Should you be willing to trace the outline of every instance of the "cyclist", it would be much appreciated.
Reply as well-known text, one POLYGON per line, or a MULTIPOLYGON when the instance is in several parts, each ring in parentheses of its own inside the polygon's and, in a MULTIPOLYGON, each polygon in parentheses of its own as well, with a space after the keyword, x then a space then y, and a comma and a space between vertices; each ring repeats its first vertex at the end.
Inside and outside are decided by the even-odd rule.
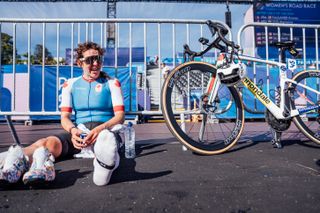
POLYGON ((53 181, 55 177, 55 172, 53 163, 55 159, 61 159, 69 157, 80 152, 82 148, 93 145, 93 151, 95 152, 93 181, 97 185, 106 185, 109 181, 112 173, 119 165, 119 157, 115 135, 109 131, 114 125, 123 123, 124 119, 124 105, 120 82, 116 79, 112 79, 105 73, 101 71, 103 54, 103 49, 93 42, 88 42, 78 45, 77 52, 77 63, 83 70, 82 76, 70 79, 64 83, 62 93, 62 99, 60 107, 61 111, 61 124, 64 130, 58 134, 37 140, 36 142, 23 149, 18 145, 10 147, 8 151, 0 154, 4 158, 0 172, 0 179, 12 183, 19 181, 21 176, 25 184, 41 181, 53 181), (76 127, 80 124, 84 124, 90 131, 85 138, 79 137, 83 132, 76 127), (75 111, 75 125, 71 120, 72 111, 75 111))

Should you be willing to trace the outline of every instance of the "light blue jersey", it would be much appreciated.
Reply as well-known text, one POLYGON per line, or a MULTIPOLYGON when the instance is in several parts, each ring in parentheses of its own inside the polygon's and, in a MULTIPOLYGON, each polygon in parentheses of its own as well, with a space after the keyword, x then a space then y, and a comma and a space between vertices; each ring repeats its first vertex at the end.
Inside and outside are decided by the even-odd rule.
POLYGON ((124 111, 123 95, 122 94, 120 82, 116 79, 110 79, 100 78, 94 81, 89 82, 81 76, 79 77, 70 79, 65 82, 63 86, 62 93, 62 99, 60 107, 61 112, 70 112, 74 111, 77 124, 89 122, 105 122, 109 120, 113 117, 115 112, 120 111, 124 111))

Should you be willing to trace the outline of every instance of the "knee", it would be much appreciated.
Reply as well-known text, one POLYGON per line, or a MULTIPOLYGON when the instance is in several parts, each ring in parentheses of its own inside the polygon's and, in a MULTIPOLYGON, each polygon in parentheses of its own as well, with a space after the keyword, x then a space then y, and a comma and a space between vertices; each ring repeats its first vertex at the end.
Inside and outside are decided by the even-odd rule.
POLYGON ((97 140, 94 146, 94 151, 100 153, 98 152, 109 153, 113 153, 117 151, 117 144, 115 136, 113 133, 107 130, 103 130, 98 136, 97 140))
POLYGON ((39 139, 33 144, 32 145, 38 148, 39 147, 46 146, 47 142, 47 138, 42 138, 40 139, 39 139))
POLYGON ((40 139, 33 144, 36 148, 40 147, 44 147, 48 148, 49 151, 52 152, 55 150, 59 149, 61 148, 61 144, 59 143, 59 139, 53 136, 48 136, 50 137, 42 138, 40 139))

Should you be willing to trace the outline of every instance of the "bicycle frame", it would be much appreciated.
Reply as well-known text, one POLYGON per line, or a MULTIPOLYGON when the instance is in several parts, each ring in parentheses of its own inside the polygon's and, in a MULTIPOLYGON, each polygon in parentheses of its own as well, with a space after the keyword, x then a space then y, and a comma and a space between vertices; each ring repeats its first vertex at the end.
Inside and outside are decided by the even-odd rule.
MULTIPOLYGON (((277 66, 279 69, 280 91, 280 106, 278 106, 253 82, 246 76, 241 80, 243 84, 277 119, 289 119, 295 116, 309 112, 320 108, 320 105, 316 105, 303 108, 295 109, 290 109, 289 104, 285 102, 286 96, 288 95, 286 90, 290 84, 295 84, 308 90, 320 96, 320 91, 317 91, 306 85, 296 82, 291 79, 287 78, 287 73, 288 69, 286 68, 286 64, 278 62, 266 60, 259 59, 252 57, 243 55, 239 55, 240 63, 243 60, 254 62, 258 62, 270 65, 277 66), (288 115, 285 115, 285 110, 290 110, 288 115)), ((218 92, 218 90, 221 84, 218 73, 223 73, 223 69, 217 69, 217 73, 216 78, 211 78, 208 85, 206 90, 209 95, 209 104, 212 104, 218 92), (211 82, 214 81, 214 83, 211 82)))

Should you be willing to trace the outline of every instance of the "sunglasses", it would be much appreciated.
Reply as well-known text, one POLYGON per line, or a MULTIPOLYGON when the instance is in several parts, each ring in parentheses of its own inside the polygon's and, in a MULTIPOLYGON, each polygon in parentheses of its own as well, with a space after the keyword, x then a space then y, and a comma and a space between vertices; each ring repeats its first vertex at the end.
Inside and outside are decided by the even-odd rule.
POLYGON ((102 56, 98 55, 93 55, 95 56, 90 56, 85 58, 81 58, 80 61, 81 61, 88 65, 93 65, 94 61, 96 61, 96 62, 101 64, 102 62, 102 56))

